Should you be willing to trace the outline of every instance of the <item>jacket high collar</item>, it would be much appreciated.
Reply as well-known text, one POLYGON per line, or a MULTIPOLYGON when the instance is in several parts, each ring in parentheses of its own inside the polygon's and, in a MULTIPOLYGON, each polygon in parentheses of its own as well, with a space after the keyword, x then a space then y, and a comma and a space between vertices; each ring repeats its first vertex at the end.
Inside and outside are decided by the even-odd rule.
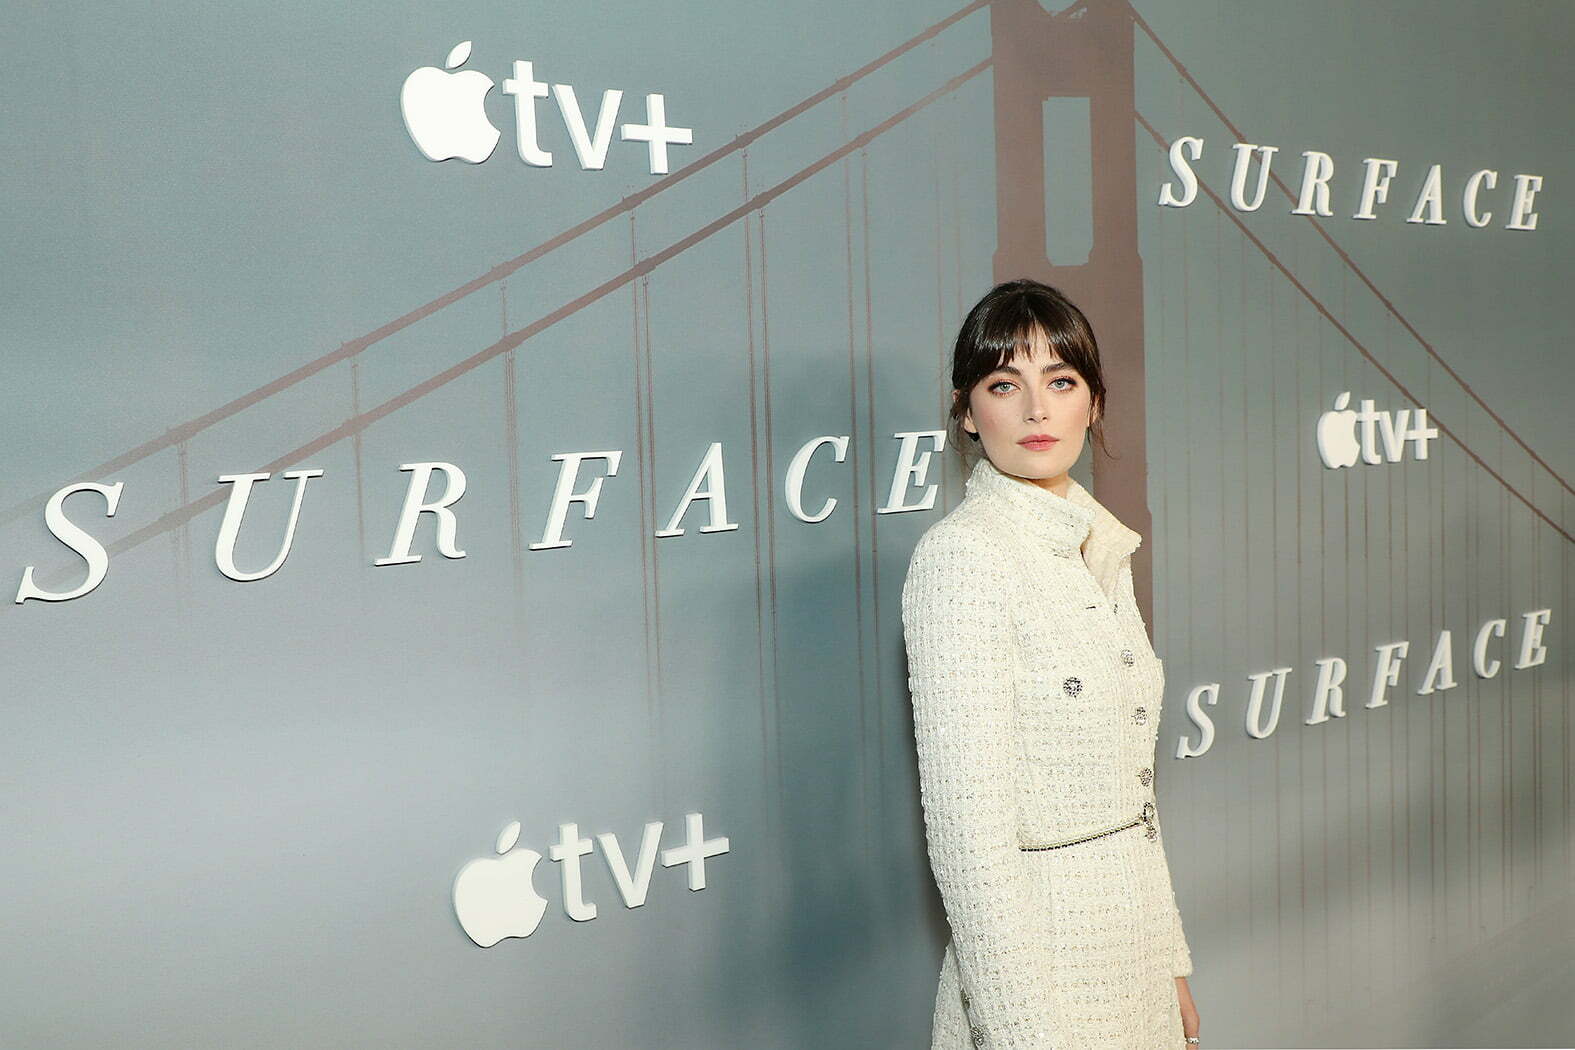
POLYGON ((1036 547, 1061 558, 1082 558, 1106 594, 1112 593, 1122 561, 1141 545, 1141 536, 1123 524, 1072 477, 1066 497, 1001 472, 988 458, 981 455, 965 484, 968 499, 986 501, 1004 517, 1007 524, 1036 547))

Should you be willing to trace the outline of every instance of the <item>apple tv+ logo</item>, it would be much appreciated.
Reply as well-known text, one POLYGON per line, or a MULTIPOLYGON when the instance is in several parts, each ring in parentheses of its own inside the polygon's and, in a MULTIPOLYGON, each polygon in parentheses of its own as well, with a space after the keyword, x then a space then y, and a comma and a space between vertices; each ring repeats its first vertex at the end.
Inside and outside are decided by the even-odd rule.
MULTIPOLYGON (((536 889, 533 876, 541 855, 533 849, 517 848, 521 827, 517 820, 505 827, 496 841, 495 856, 473 858, 460 869, 453 883, 452 895, 456 916, 467 935, 479 946, 488 948, 509 937, 528 938, 538 927, 548 904, 536 889)), ((659 820, 644 825, 638 858, 632 874, 616 835, 607 831, 596 836, 625 906, 632 909, 645 903, 663 826, 659 820)), ((560 866, 565 913, 579 922, 596 918, 597 905, 583 898, 580 859, 595 850, 591 839, 581 837, 576 823, 559 824, 557 842, 549 847, 549 857, 560 866)), ((700 812, 686 814, 684 843, 661 851, 662 866, 688 865, 687 884, 692 892, 706 888, 706 859, 730 851, 727 836, 706 840, 700 812)))
POLYGON ((1332 410, 1321 414, 1316 429, 1316 443, 1323 462, 1329 470, 1353 466, 1358 460, 1371 465, 1399 461, 1403 456, 1406 441, 1413 442, 1415 460, 1428 460, 1428 442, 1439 436, 1439 430, 1429 426, 1426 408, 1401 409, 1391 413, 1375 409, 1374 400, 1362 399, 1360 410, 1349 409, 1350 395, 1348 391, 1337 396, 1332 410))
MULTIPOLYGON (((400 106, 407 132, 424 157, 439 162, 456 158, 475 164, 488 160, 502 135, 485 114, 484 99, 496 84, 489 76, 474 70, 456 71, 471 58, 472 41, 462 41, 449 52, 443 67, 421 66, 406 77, 400 93, 400 106)), ((573 87, 565 82, 551 85, 550 94, 554 97, 582 170, 602 170, 624 91, 610 88, 603 92, 594 130, 589 132, 573 87)), ((512 77, 503 81, 503 92, 515 98, 517 150, 522 161, 531 166, 551 167, 554 155, 538 145, 536 100, 549 97, 549 84, 535 80, 532 62, 515 60, 512 77)), ((667 125, 663 94, 645 94, 645 124, 625 123, 619 127, 621 139, 645 142, 651 175, 669 173, 668 146, 693 144, 693 129, 667 125)))

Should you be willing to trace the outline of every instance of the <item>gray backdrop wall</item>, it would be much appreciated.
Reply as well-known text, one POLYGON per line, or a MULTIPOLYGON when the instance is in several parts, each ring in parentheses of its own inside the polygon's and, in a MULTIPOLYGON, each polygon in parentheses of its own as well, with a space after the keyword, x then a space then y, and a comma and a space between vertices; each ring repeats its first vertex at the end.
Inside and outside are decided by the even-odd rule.
POLYGON ((1571 7, 1530 2, 1006 4, 504 4, 467 0, 438 5, 24 4, 7 12, 0 496, 0 579, 68 593, 88 572, 45 520, 50 496, 80 481, 120 487, 115 515, 92 490, 65 499, 64 514, 108 547, 108 576, 81 598, 2 605, 0 1044, 12 1046, 924 1047, 945 924, 924 857, 897 600, 913 541, 962 495, 951 449, 897 499, 931 509, 885 514, 905 434, 942 427, 948 345, 966 308, 996 280, 1027 274, 1063 285, 1089 309, 1110 361, 1116 461, 1080 464, 1079 476, 1146 536, 1140 585, 1168 680, 1157 778, 1207 1046, 1564 1045, 1574 1040, 1569 613, 1572 441, 1569 343, 1571 7), (406 129, 400 85, 466 40, 500 141, 484 162, 427 160, 406 129), (571 85, 592 134, 604 89, 622 90, 616 124, 646 123, 652 92, 693 141, 669 146, 669 174, 613 127, 602 168, 582 166, 555 96, 534 109, 549 168, 521 159, 515 60, 544 83, 571 85), (547 910, 533 933, 479 948, 455 915, 455 877, 517 820, 547 910), (463 469, 454 546, 422 514, 409 563, 385 565, 415 462, 463 469), (651 820, 664 850, 683 845, 688 813, 728 846, 704 866, 655 863, 644 905, 624 906, 600 835, 611 832, 632 867, 651 820), (232 582, 214 564, 229 475, 260 471, 234 560, 254 573, 279 553, 299 469, 312 469, 288 560, 265 580, 232 582), (621 451, 593 519, 571 505, 561 547, 542 549, 563 453, 621 451), (1315 429, 1342 393, 1371 402, 1370 462, 1326 468, 1315 429), (716 501, 696 501, 677 535, 660 536, 713 442, 721 445, 730 529, 704 532, 716 501), (1278 147, 1260 209, 1230 199, 1232 142, 1278 147), (595 919, 575 921, 551 846, 566 823, 595 844, 579 867, 595 919), (804 479, 811 524, 792 515, 784 485, 794 452, 817 436, 847 437, 845 458, 821 447, 804 479), (1308 150, 1333 158, 1329 217, 1292 214, 1308 150), (1385 459, 1380 421, 1425 408, 1438 437, 1385 459), (1184 135, 1204 140, 1191 204, 1160 204, 1185 188, 1166 151, 1184 135), (1318 718, 1318 660, 1345 660, 1344 715, 1318 718), (1366 157, 1397 162, 1386 200, 1359 220, 1366 157), (1369 706, 1386 644, 1410 643, 1384 704, 1369 706), (1442 224, 1406 222, 1436 163, 1442 224), (1477 200, 1489 223, 1469 225, 1461 195, 1477 170, 1498 172, 1477 200), (1540 178, 1520 215, 1516 220, 1516 174, 1540 178), (1433 663, 1445 630, 1455 686, 1433 663), (1478 636, 1496 675, 1472 667, 1478 636))

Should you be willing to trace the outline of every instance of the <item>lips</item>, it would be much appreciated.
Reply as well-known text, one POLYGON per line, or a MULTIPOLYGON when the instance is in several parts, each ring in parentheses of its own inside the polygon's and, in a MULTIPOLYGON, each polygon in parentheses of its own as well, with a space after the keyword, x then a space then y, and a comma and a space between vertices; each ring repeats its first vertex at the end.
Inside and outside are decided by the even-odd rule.
POLYGON ((1049 436, 1036 435, 1036 436, 1024 439, 1018 443, 1023 447, 1032 450, 1045 450, 1051 448, 1058 440, 1049 436))

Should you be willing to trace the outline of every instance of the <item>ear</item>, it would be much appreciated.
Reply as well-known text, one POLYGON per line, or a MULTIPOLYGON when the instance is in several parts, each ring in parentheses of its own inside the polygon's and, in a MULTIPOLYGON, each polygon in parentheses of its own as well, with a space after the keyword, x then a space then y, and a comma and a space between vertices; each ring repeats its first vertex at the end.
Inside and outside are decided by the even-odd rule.
MULTIPOLYGON (((961 423, 965 432, 977 435, 978 433, 977 429, 973 422, 970 408, 966 410, 961 418, 961 423)), ((962 395, 960 391, 955 389, 952 391, 954 402, 962 395)))

